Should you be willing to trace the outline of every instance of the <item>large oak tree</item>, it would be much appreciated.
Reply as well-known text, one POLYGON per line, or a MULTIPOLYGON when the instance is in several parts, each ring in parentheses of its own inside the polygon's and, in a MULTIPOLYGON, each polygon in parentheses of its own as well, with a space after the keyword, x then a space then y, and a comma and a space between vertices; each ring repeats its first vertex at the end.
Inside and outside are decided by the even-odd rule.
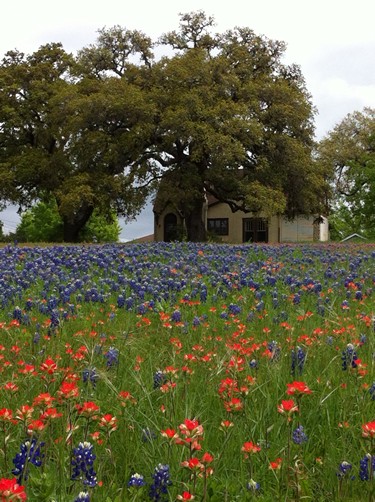
POLYGON ((297 66, 284 64, 285 44, 256 34, 248 28, 236 28, 223 34, 213 33, 214 20, 201 12, 181 15, 179 31, 163 34, 158 45, 167 52, 156 61, 154 57, 154 43, 140 31, 129 31, 118 26, 100 32, 96 43, 81 50, 75 58, 65 53, 59 44, 47 45, 28 58, 18 53, 9 53, 0 69, 0 174, 4 180, 1 197, 23 204, 46 194, 55 198, 64 224, 66 240, 74 240, 95 207, 129 216, 138 211, 154 181, 163 178, 174 188, 163 196, 178 205, 185 222, 189 240, 200 241, 206 238, 202 211, 207 193, 228 204, 234 210, 286 214, 290 216, 319 212, 324 191, 323 171, 312 160, 314 110, 301 73, 297 66))

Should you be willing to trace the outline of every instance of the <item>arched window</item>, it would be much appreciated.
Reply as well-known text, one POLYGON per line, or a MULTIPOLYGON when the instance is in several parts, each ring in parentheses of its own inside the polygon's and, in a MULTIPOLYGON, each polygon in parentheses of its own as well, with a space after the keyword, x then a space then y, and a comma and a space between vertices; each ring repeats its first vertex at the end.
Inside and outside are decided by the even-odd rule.
POLYGON ((169 242, 177 239, 177 216, 173 213, 169 213, 165 215, 164 220, 164 241, 169 242))

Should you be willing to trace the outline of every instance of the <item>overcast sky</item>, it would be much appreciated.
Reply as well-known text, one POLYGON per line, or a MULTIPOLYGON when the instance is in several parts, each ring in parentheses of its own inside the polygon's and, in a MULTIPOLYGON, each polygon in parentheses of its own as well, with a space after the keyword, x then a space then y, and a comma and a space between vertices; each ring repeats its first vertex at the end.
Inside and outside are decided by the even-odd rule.
MULTIPOLYGON (((1 8, 0 33, 0 58, 9 50, 16 49, 29 55, 45 43, 61 42, 65 50, 72 53, 96 41, 98 29, 119 25, 129 30, 138 29, 155 40, 163 33, 179 29, 179 14, 201 10, 215 19, 217 33, 236 27, 248 27, 258 34, 287 43, 286 62, 298 64, 301 68, 314 104, 318 112, 315 120, 317 140, 321 138, 349 113, 360 111, 366 106, 375 107, 375 0, 314 0, 234 0, 223 2, 208 0, 130 0, 106 0, 102 2, 91 0, 65 0, 59 3, 48 0, 20 0, 13 2, 5 0, 1 8)), ((153 232, 152 212, 149 206, 134 223, 126 226, 122 233, 122 238, 131 239, 153 232)), ((6 230, 14 230, 18 220, 13 208, 0 214, 6 230)))

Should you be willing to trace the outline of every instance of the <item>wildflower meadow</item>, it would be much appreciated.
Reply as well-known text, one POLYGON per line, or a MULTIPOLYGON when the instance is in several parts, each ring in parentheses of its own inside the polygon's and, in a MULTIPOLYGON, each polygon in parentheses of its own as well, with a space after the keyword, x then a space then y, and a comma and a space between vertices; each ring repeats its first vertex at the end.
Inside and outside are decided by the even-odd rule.
POLYGON ((358 244, 240 245, 176 243, 128 244, 31 247, 8 245, 0 249, 0 500, 40 502, 204 501, 375 501, 375 246, 358 244))

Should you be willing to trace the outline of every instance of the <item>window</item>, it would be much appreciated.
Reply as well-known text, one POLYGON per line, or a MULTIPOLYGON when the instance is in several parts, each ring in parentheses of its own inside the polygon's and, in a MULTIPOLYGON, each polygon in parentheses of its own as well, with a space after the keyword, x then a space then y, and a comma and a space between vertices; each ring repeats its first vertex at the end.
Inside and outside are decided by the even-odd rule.
POLYGON ((216 235, 228 235, 228 218, 212 218, 207 220, 207 230, 212 233, 216 235))
POLYGON ((243 221, 243 242, 268 242, 268 223, 266 219, 262 218, 244 218, 243 221))

